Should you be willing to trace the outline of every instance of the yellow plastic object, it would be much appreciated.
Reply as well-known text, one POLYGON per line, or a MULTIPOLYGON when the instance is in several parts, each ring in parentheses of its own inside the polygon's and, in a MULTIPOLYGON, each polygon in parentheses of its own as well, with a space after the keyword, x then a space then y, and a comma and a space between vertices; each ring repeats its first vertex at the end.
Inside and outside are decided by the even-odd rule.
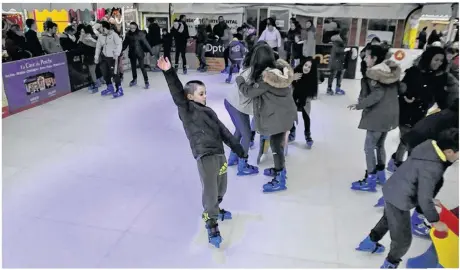
POLYGON ((434 234, 435 229, 431 229, 430 234, 432 240, 435 247, 438 258, 439 263, 442 267, 447 268, 459 268, 459 238, 454 232, 449 229, 448 233, 446 238, 440 239, 442 238, 437 238, 434 234))

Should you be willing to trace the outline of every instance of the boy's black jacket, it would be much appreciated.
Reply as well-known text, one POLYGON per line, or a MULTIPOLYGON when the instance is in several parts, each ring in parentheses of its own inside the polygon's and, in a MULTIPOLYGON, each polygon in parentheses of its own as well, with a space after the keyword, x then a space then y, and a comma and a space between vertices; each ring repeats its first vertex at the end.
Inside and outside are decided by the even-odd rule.
POLYGON ((178 108, 179 117, 183 123, 183 126, 191 147, 194 158, 198 159, 204 156, 219 154, 225 154, 223 144, 224 143, 230 147, 240 158, 245 156, 244 150, 238 141, 218 118, 215 112, 210 108, 204 105, 189 100, 185 97, 183 86, 173 68, 163 73, 165 77, 174 102, 178 108))

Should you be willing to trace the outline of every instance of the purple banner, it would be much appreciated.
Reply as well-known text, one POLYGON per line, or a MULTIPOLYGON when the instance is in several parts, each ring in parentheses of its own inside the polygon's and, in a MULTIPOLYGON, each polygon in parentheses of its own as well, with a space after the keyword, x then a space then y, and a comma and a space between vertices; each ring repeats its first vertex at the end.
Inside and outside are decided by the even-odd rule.
POLYGON ((2 72, 4 88, 8 101, 9 109, 10 113, 14 113, 34 107, 67 94, 71 92, 66 53, 58 53, 12 62, 2 63, 2 72))

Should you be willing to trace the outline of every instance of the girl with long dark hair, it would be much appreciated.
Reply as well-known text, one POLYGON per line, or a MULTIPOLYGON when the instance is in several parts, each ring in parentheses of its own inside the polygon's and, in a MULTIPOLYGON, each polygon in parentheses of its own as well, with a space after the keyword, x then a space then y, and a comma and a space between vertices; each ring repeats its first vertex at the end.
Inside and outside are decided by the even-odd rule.
POLYGON ((272 192, 281 191, 286 189, 286 174, 284 150, 284 145, 286 133, 290 130, 293 122, 297 120, 296 106, 291 95, 291 84, 293 80, 294 73, 289 63, 281 59, 275 62, 275 56, 273 50, 269 45, 262 44, 256 47, 251 58, 250 65, 252 69, 248 82, 241 76, 237 77, 236 81, 240 91, 244 96, 253 99, 253 104, 255 124, 256 131, 263 136, 270 136, 270 142, 274 160, 274 167, 264 170, 265 175, 274 177, 273 180, 263 186, 264 192, 272 192))
MULTIPOLYGON (((310 125, 311 123, 310 115, 311 107, 311 100, 317 97, 318 89, 317 66, 316 61, 311 57, 306 58, 302 59, 300 64, 294 69, 294 80, 292 84, 294 90, 293 95, 294 100, 297 106, 297 111, 301 112, 304 122, 304 134, 308 149, 312 148, 313 142, 311 135, 310 125)), ((289 138, 290 142, 295 140, 296 132, 296 128, 295 123, 290 131, 289 138)))
POLYGON ((93 82, 89 88, 90 93, 97 93, 100 86, 101 85, 97 77, 96 71, 97 67, 94 61, 95 52, 96 50, 97 38, 94 33, 93 29, 89 24, 80 29, 79 38, 77 44, 84 57, 83 58, 83 62, 88 68, 92 81, 93 82))

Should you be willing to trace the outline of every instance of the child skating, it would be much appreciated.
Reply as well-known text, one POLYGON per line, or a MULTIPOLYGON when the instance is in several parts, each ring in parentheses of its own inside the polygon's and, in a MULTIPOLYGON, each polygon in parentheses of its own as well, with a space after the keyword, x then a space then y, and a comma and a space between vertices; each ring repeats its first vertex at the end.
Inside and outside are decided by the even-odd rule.
POLYGON ((158 63, 158 67, 163 71, 166 80, 174 102, 178 108, 179 116, 183 124, 194 157, 197 161, 197 165, 203 189, 202 192, 202 201, 204 209, 202 217, 205 222, 208 233, 209 242, 219 248, 222 240, 218 227, 217 219, 231 219, 231 213, 219 207, 227 190, 227 162, 224 150, 223 143, 227 144, 238 157, 245 159, 247 164, 247 157, 241 145, 218 118, 215 112, 210 108, 206 106, 206 88, 203 82, 195 80, 187 82, 183 87, 178 77, 175 69, 171 68, 171 64, 169 60, 161 57, 158 63))
POLYGON ((357 181, 352 183, 351 189, 361 191, 376 192, 376 187, 377 183, 384 184, 386 180, 385 171, 386 157, 385 146, 385 142, 388 132, 398 127, 399 113, 398 93, 405 91, 404 84, 400 83, 401 68, 395 62, 389 61, 384 61, 388 51, 378 45, 372 45, 366 51, 366 55, 365 59, 368 68, 366 72, 366 77, 361 80, 361 90, 358 103, 347 107, 353 110, 363 110, 361 120, 358 128, 366 130, 365 149, 365 156, 367 169, 363 180, 357 181))
POLYGON ((226 79, 226 83, 231 83, 232 77, 232 75, 235 70, 239 70, 245 54, 246 52, 246 48, 243 43, 243 42, 239 40, 235 36, 229 45, 229 59, 231 63, 231 66, 230 66, 228 78, 226 79))
MULTIPOLYGON (((293 97, 295 102, 297 106, 297 110, 301 112, 304 122, 304 134, 308 150, 313 146, 313 140, 311 136, 311 132, 310 128, 311 122, 310 116, 311 106, 311 101, 317 96, 318 88, 317 68, 316 61, 311 57, 306 57, 294 70, 295 74, 294 75, 295 80, 292 84, 293 88, 293 97)), ((290 131, 289 138, 289 142, 295 141, 296 132, 296 128, 295 123, 290 131)))
POLYGON ((437 231, 447 231, 448 228, 445 223, 440 222, 440 218, 435 206, 434 195, 439 184, 449 164, 458 160, 459 137, 458 129, 449 129, 442 132, 439 136, 437 141, 432 140, 428 140, 413 149, 412 154, 388 180, 383 188, 383 192, 385 200, 384 212, 383 216, 370 233, 359 245, 355 250, 373 253, 382 253, 386 250, 379 242, 389 230, 391 241, 390 250, 381 268, 397 268, 403 256, 406 254, 410 247, 412 239, 410 210, 417 206, 422 209, 426 218, 437 231))
POLYGON ((290 86, 293 80, 294 74, 290 65, 285 61, 280 59, 276 62, 273 50, 267 44, 260 44, 254 50, 250 64, 252 71, 248 82, 241 76, 237 77, 236 81, 240 91, 245 96, 253 99, 255 126, 256 131, 263 136, 270 136, 270 141, 274 162, 274 167, 264 170, 264 174, 275 178, 263 186, 263 192, 273 192, 286 190, 286 174, 284 148, 286 132, 289 131, 293 124, 297 119, 296 106, 292 97, 290 86))

